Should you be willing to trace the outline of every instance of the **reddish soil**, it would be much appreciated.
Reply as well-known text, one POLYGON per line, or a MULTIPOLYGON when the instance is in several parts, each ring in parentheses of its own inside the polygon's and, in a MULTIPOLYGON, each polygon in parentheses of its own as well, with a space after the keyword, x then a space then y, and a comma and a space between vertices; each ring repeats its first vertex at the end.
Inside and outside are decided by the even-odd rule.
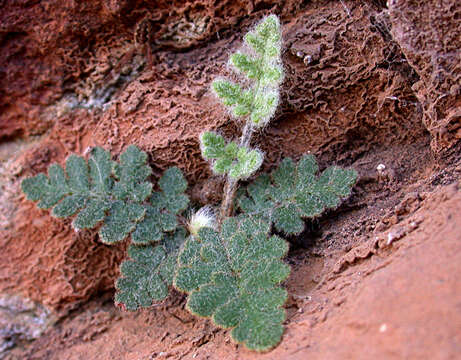
POLYGON ((456 0, 419 2, 410 0, 328 1, 137 1, 114 0, 77 2, 59 1, 0 1, 0 225, 5 231, 0 240, 0 294, 20 294, 50 309, 58 321, 36 340, 15 339, 16 346, 0 354, 6 359, 134 359, 461 359, 461 83, 460 2, 456 0), (61 162, 72 152, 83 154, 88 146, 101 145, 116 155, 133 142, 149 153, 155 179, 170 165, 182 167, 192 188, 190 194, 196 203, 219 202, 220 180, 212 176, 200 155, 198 134, 212 128, 232 138, 238 129, 208 90, 213 77, 227 74, 228 51, 237 49, 243 35, 256 20, 271 12, 279 14, 283 24, 285 77, 280 109, 273 123, 254 141, 266 153, 266 171, 286 155, 296 158, 309 151, 317 155, 322 168, 332 164, 354 167, 360 174, 352 195, 341 207, 311 222, 301 237, 289 239, 292 244, 288 259, 293 271, 286 285, 288 292, 286 331, 279 347, 265 354, 252 353, 231 342, 228 332, 214 327, 209 321, 194 319, 184 308, 183 295, 175 293, 164 303, 136 313, 125 313, 113 307, 113 284, 126 246, 111 247, 101 244, 95 231, 72 232, 69 221, 56 220, 24 199, 18 188, 22 178, 44 171, 53 162, 61 162), (385 164, 384 171, 376 171, 379 164, 385 164))

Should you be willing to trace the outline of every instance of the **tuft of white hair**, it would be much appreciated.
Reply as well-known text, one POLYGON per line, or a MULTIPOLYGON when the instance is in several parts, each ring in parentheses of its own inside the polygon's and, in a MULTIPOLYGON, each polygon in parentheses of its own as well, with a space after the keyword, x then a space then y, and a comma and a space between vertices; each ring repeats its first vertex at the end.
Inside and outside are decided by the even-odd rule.
POLYGON ((207 205, 198 210, 196 213, 191 216, 188 226, 189 232, 196 238, 200 229, 204 227, 216 228, 216 219, 213 208, 207 205))

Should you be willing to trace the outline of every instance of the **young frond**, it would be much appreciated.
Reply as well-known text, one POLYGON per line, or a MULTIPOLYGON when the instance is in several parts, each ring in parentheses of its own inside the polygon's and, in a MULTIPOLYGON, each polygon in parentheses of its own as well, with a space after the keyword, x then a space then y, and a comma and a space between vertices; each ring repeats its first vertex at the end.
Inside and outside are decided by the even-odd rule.
POLYGON ((239 85, 224 79, 215 80, 212 85, 213 90, 226 106, 230 107, 231 112, 235 117, 248 116, 253 127, 260 128, 266 125, 274 115, 278 104, 279 94, 279 86, 283 79, 283 69, 281 65, 281 33, 279 21, 276 16, 272 15, 262 20, 255 28, 244 37, 245 44, 254 51, 238 51, 230 56, 230 63, 236 71, 247 77, 253 84, 246 90, 239 85))
POLYGON ((213 169, 216 174, 228 174, 233 180, 245 179, 254 174, 261 165, 264 157, 260 151, 239 146, 233 142, 226 143, 225 139, 222 136, 212 132, 206 132, 201 135, 201 148, 203 157, 207 160, 214 160, 213 169))

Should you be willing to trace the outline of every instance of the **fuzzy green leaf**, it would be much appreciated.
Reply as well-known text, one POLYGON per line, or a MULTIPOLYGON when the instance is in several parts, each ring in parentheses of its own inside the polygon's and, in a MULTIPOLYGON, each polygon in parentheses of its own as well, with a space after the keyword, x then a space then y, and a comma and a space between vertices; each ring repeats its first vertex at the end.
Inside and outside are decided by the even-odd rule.
POLYGON ((198 238, 190 237, 186 242, 178 258, 178 267, 174 282, 175 287, 189 294, 186 307, 195 315, 211 318, 219 327, 233 328, 231 335, 235 341, 242 342, 250 349, 262 351, 272 348, 280 341, 283 330, 282 324, 285 319, 284 303, 287 297, 286 291, 280 288, 280 284, 288 277, 290 269, 281 259, 287 254, 288 246, 284 240, 276 236, 269 236, 270 224, 259 218, 230 218, 224 221, 220 234, 211 228, 203 228, 199 230, 198 238))
POLYGON ((225 105, 231 107, 232 111, 235 116, 243 116, 248 114, 252 111, 254 97, 254 93, 251 89, 243 90, 238 84, 234 84, 226 80, 215 80, 212 85, 213 89, 219 98, 221 98, 224 104, 225 105))
POLYGON ((244 147, 239 147, 235 142, 226 143, 223 137, 213 132, 205 132, 201 137, 201 146, 203 158, 214 160, 213 169, 217 174, 224 174, 228 173, 230 177, 236 180, 248 178, 250 176, 261 166, 263 160, 263 156, 258 150, 251 150, 244 147))
POLYGON ((144 217, 146 210, 144 206, 132 203, 125 203, 121 201, 114 201, 110 207, 110 215, 105 219, 104 223, 99 232, 100 237, 102 242, 109 244, 112 244, 116 242, 121 241, 127 237, 136 227, 136 222, 140 221, 144 217))
POLYGON ((283 70, 281 66, 270 64, 272 65, 268 65, 263 69, 261 79, 260 78, 262 85, 278 84, 283 78, 283 70))
POLYGON ((213 132, 206 132, 201 135, 200 140, 201 147, 202 151, 202 156, 206 159, 210 159, 222 157, 224 155, 224 151, 226 144, 225 139, 221 136, 213 132))
POLYGON ((48 177, 43 174, 39 174, 34 177, 23 180, 21 186, 28 199, 35 201, 39 200, 38 207, 43 209, 47 209, 53 206, 61 200, 66 195, 70 193, 70 190, 65 177, 62 167, 56 164, 52 164, 49 168, 48 173, 48 177))
POLYGON ((78 194, 87 194, 90 188, 88 167, 83 157, 78 156, 74 155, 70 155, 66 161, 66 172, 68 176, 68 183, 70 188, 73 193, 78 194))
POLYGON ((276 228, 283 231, 288 234, 297 234, 301 233, 304 229, 304 223, 301 218, 301 214, 296 205, 291 203, 274 209, 273 215, 273 219, 276 228))
POLYGON ((106 217, 106 212, 110 207, 110 203, 99 199, 90 199, 86 204, 83 210, 79 212, 76 218, 74 219, 72 224, 75 229, 89 229, 93 228, 101 221, 106 217))
POLYGON ((28 200, 36 201, 41 199, 46 196, 50 191, 50 187, 49 180, 45 174, 41 173, 33 177, 24 179, 21 184, 22 191, 25 193, 28 200))
POLYGON ((241 116, 245 116, 251 113, 251 107, 245 104, 240 104, 236 106, 235 106, 232 111, 233 115, 237 117, 241 116))
POLYGON ((67 176, 61 166, 54 164, 49 167, 48 176, 42 174, 23 180, 22 189, 30 200, 38 201, 41 208, 52 208, 52 215, 59 218, 68 217, 77 214, 71 225, 76 229, 95 228, 99 223, 103 223, 100 231, 101 241, 110 244, 123 240, 134 230, 133 242, 137 244, 146 244, 161 240, 163 233, 175 231, 178 225, 176 216, 187 208, 189 200, 185 193, 187 183, 179 168, 172 168, 166 171, 158 183, 162 191, 153 195, 147 203, 146 199, 152 194, 152 184, 144 180, 152 173, 147 164, 147 155, 134 146, 130 146, 120 157, 120 164, 113 162, 110 158, 110 153, 99 147, 93 148, 87 163, 82 157, 71 155, 66 162, 67 176))
POLYGON ((147 206, 145 216, 142 222, 141 222, 136 226, 136 230, 132 234, 132 242, 139 245, 142 244, 149 244, 149 243, 158 241, 163 237, 162 225, 160 221, 160 211, 151 206, 147 206))
MULTIPOLYGON (((276 16, 272 15, 263 19, 252 32, 248 33, 244 38, 245 43, 255 52, 246 53, 239 51, 231 55, 230 62, 236 71, 242 73, 253 82, 248 89, 243 89, 240 85, 221 79, 213 81, 213 89, 217 95, 232 112, 233 116, 249 116, 252 125, 259 128, 265 126, 274 115, 279 101, 279 86, 283 78, 283 68, 281 64, 281 34, 279 21, 276 16)), ((223 160, 218 168, 223 169, 223 160)))
POLYGON ((234 105, 238 103, 241 97, 242 91, 241 87, 237 84, 232 83, 226 80, 215 80, 212 84, 213 89, 219 98, 221 98, 224 104, 228 106, 234 105))
POLYGON ((165 171, 165 172, 159 181, 159 185, 162 190, 167 194, 173 194, 184 193, 187 188, 187 182, 184 177, 181 171, 176 167, 172 167, 165 171))
POLYGON ((185 193, 187 183, 179 168, 172 168, 166 171, 159 181, 160 191, 152 194, 152 185, 146 181, 152 170, 147 165, 147 155, 134 146, 130 146, 121 156, 118 164, 112 161, 108 152, 101 148, 92 149, 88 163, 81 157, 71 155, 66 162, 66 174, 60 165, 53 164, 49 167, 48 176, 41 174, 23 181, 22 188, 30 200, 39 201, 39 205, 44 208, 55 207, 51 210, 54 217, 65 217, 76 215, 71 225, 76 229, 94 228, 102 222, 99 232, 101 241, 107 244, 111 244, 121 241, 131 234, 133 243, 128 250, 129 259, 122 264, 121 269, 122 276, 117 283, 116 302, 127 309, 134 310, 140 307, 150 306, 152 302, 164 299, 173 280, 179 249, 185 238, 185 230, 179 226, 177 218, 188 206, 189 200, 185 193))
POLYGON ((155 246, 151 245, 141 246, 131 245, 128 250, 128 259, 123 262, 120 268, 121 276, 116 283, 116 288, 115 303, 123 307, 128 310, 136 310, 140 307, 150 307, 152 303, 164 300, 168 294, 168 289, 172 283, 178 251, 185 239, 185 229, 180 229, 174 234, 165 236, 161 243, 155 246))
POLYGON ((246 34, 244 38, 245 43, 249 45, 254 51, 260 55, 265 55, 266 45, 265 41, 255 34, 256 33, 251 32, 247 34, 246 34))
POLYGON ((146 207, 146 212, 143 220, 136 226, 136 230, 132 234, 132 240, 134 244, 148 244, 152 242, 158 241, 163 237, 163 233, 175 231, 178 226, 177 215, 183 212, 187 207, 189 203, 189 198, 184 193, 187 187, 187 183, 182 173, 178 168, 174 167, 167 170, 159 181, 159 185, 162 191, 154 193, 146 207))
POLYGON ((281 325, 285 320, 286 316, 285 311, 282 307, 287 298, 287 294, 285 290, 278 288, 274 288, 269 290, 263 289, 259 289, 251 293, 248 293, 236 299, 229 302, 218 309, 214 315, 213 319, 216 324, 223 327, 231 327, 236 324, 231 333, 232 338, 237 342, 243 343, 250 349, 258 351, 265 351, 275 346, 280 340, 283 334, 283 326, 281 325), (242 317, 246 320, 238 322, 242 317))
POLYGON ((259 90, 254 99, 254 105, 253 110, 251 113, 250 118, 254 125, 258 126, 262 126, 266 125, 274 114, 278 105, 278 92, 269 90, 259 90))
POLYGON ((232 54, 230 59, 232 64, 240 71, 244 73, 251 79, 258 79, 258 80, 262 77, 263 73, 260 62, 254 59, 252 59, 247 55, 239 52, 232 54))
POLYGON ((166 211, 167 211, 174 215, 178 214, 187 208, 189 201, 188 197, 184 193, 187 188, 187 182, 179 168, 173 167, 165 171, 164 175, 159 179, 159 185, 163 192, 163 196, 162 200, 164 201, 163 205, 166 211))
POLYGON ((51 215, 58 218, 63 218, 71 216, 75 214, 79 210, 84 207, 87 200, 87 196, 74 195, 67 196, 53 208, 51 215))
POLYGON ((257 25, 256 30, 257 35, 267 42, 271 43, 275 43, 280 41, 280 26, 278 18, 274 15, 270 15, 264 19, 261 23, 257 25))
POLYGON ((92 191, 102 194, 107 194, 111 192, 113 184, 113 180, 111 177, 112 170, 114 166, 109 152, 99 147, 94 147, 91 152, 91 156, 88 161, 88 163, 90 170, 90 176, 92 180, 92 191))
POLYGON ((141 202, 147 199, 151 193, 152 189, 152 184, 146 180, 151 174, 152 170, 147 164, 147 154, 139 149, 135 146, 131 144, 120 157, 120 163, 115 165, 115 176, 119 181, 114 185, 113 194, 120 200, 131 200, 137 202, 141 202))
POLYGON ((248 186, 246 190, 239 197, 237 201, 240 208, 245 214, 261 216, 274 224, 277 230, 289 234, 298 234, 304 230, 304 224, 302 219, 317 217, 327 209, 333 209, 338 207, 342 200, 349 196, 357 178, 357 172, 352 169, 344 169, 334 166, 327 169, 319 176, 315 175, 319 168, 313 155, 304 155, 296 165, 290 158, 282 161, 278 168, 272 172, 271 176, 261 176, 248 186))
POLYGON ((235 180, 248 178, 259 169, 263 161, 263 155, 259 151, 253 150, 249 150, 243 147, 238 150, 237 156, 237 161, 234 165, 230 167, 229 172, 229 176, 235 180))
POLYGON ((261 23, 256 26, 255 30, 245 35, 244 39, 246 44, 250 46, 256 53, 265 58, 278 58, 280 51, 281 34, 279 20, 275 15, 271 15, 262 20, 261 23))

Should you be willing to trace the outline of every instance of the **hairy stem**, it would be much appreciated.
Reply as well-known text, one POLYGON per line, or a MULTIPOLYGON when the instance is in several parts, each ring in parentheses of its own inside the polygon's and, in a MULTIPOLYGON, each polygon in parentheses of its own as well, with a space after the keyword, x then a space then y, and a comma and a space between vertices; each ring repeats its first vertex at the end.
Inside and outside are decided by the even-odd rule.
MULTIPOLYGON (((221 206, 219 220, 219 227, 224 220, 232 215, 233 209, 233 204, 238 186, 238 180, 233 179, 228 174, 227 178, 226 183, 223 190, 224 194, 223 199, 221 206)), ((250 144, 252 136, 254 132, 254 127, 250 120, 248 120, 245 125, 240 140, 240 146, 248 147, 250 144)))
POLYGON ((233 209, 233 201, 235 197, 237 186, 238 181, 233 179, 228 176, 223 190, 224 194, 221 206, 219 220, 219 227, 226 218, 231 216, 233 209))
MULTIPOLYGON (((273 28, 271 31, 279 32, 278 37, 276 36, 269 40, 267 32, 269 28, 264 28, 264 25, 257 25, 261 29, 251 34, 253 41, 253 45, 245 39, 246 43, 255 49, 259 49, 258 54, 260 55, 259 60, 262 64, 267 64, 272 68, 271 58, 273 58, 275 49, 280 62, 280 45, 276 39, 281 37, 278 21, 276 18, 275 31, 273 28), (263 41, 263 48, 261 49, 260 42, 258 46, 258 42, 263 41), (254 37, 255 37, 261 36, 257 42, 254 37)), ((257 103, 254 98, 259 95, 260 90, 265 90, 264 87, 268 85, 267 79, 262 82, 263 77, 260 73, 260 76, 256 76, 256 80, 252 88, 253 92, 253 96, 250 113, 244 126, 240 140, 240 146, 248 149, 256 126, 259 122, 263 120, 261 117, 253 124, 252 114, 256 106, 261 107, 261 99, 257 103)), ((224 195, 220 211, 220 215, 218 221, 219 227, 226 218, 231 216, 233 211, 233 204, 236 194, 238 183, 238 179, 231 178, 228 174, 224 190, 224 195)), ((240 56, 236 56, 233 61, 235 66, 248 73, 252 65, 252 60, 247 59, 243 61, 240 56)), ((270 87, 276 86, 277 90, 281 77, 269 81, 270 87)), ((238 102, 238 99, 231 99, 231 104, 238 102)), ((268 122, 268 118, 262 125, 268 122)), ((273 17, 270 21, 274 21, 273 17)), ((272 35, 276 35, 274 32, 272 35)))
POLYGON ((240 141, 240 146, 248 147, 250 144, 252 136, 254 131, 254 127, 250 120, 248 120, 245 125, 244 127, 240 141))

